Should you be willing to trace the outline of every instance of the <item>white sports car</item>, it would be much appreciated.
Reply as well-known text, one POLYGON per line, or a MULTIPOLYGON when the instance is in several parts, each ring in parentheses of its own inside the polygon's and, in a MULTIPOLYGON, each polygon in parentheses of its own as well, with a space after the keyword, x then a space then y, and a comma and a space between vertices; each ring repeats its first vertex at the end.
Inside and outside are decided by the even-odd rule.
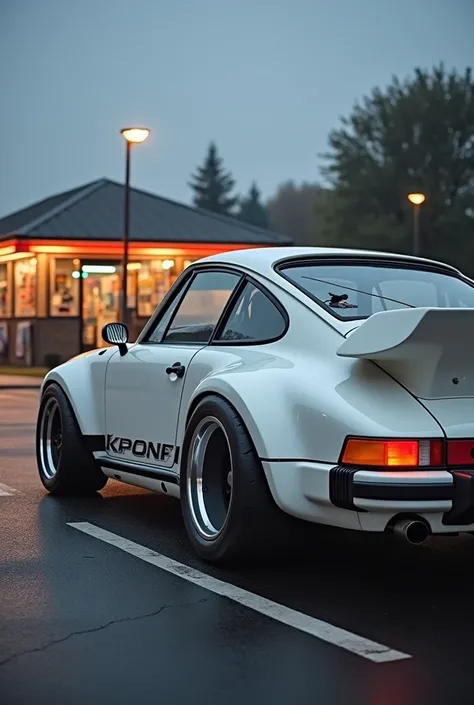
POLYGON ((207 257, 187 268, 162 301, 134 344, 129 344, 127 327, 117 322, 104 326, 103 337, 110 346, 78 356, 50 371, 43 382, 37 428, 37 459, 41 482, 52 494, 74 494, 100 491, 109 478, 180 497, 185 525, 192 545, 202 559, 219 563, 280 547, 289 524, 304 524, 296 519, 359 531, 399 533, 413 543, 421 543, 431 534, 474 532, 474 282, 448 265, 424 259, 378 252, 315 248, 261 248, 207 257))

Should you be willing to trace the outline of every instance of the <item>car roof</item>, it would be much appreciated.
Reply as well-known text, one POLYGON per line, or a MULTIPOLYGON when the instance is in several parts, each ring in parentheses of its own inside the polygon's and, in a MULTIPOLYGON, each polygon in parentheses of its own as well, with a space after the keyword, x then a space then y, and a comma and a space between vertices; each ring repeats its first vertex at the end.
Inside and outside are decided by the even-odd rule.
POLYGON ((269 275, 277 263, 283 260, 305 258, 325 258, 333 256, 343 258, 362 258, 394 260, 405 262, 436 265, 460 274, 458 270, 448 264, 429 259, 396 253, 384 252, 371 250, 322 247, 294 247, 262 247, 229 251, 201 259, 198 263, 209 263, 232 264, 264 274, 269 275))

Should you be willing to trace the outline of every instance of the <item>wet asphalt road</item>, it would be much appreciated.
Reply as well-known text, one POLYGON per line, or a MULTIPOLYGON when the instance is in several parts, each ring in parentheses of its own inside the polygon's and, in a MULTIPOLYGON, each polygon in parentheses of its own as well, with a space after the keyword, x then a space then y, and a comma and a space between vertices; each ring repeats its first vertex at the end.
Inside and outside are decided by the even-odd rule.
POLYGON ((329 530, 312 532, 304 562, 235 571, 216 570, 200 563, 189 548, 181 520, 178 501, 112 482, 95 499, 61 500, 47 496, 37 478, 34 456, 34 429, 38 392, 0 389, 0 705, 58 704, 214 705, 254 705, 472 705, 474 701, 474 595, 471 565, 474 554, 474 537, 431 541, 422 548, 329 530), (188 580, 172 574, 68 525, 85 521, 247 591, 399 651, 412 657, 385 663, 376 663, 238 604, 188 580))

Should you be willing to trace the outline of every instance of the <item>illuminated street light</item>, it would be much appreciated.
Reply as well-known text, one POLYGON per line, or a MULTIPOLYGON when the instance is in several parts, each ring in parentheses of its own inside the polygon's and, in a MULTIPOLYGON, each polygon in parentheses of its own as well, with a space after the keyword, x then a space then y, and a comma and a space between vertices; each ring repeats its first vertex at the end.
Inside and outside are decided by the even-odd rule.
POLYGON ((412 204, 420 206, 425 200, 425 195, 421 193, 411 193, 408 195, 408 199, 412 204))
POLYGON ((126 169, 124 199, 124 222, 123 245, 122 279, 121 296, 121 312, 122 322, 127 324, 128 320, 127 296, 127 292, 128 276, 127 278, 128 264, 129 236, 130 216, 130 171, 131 151, 133 146, 144 142, 150 134, 150 129, 142 127, 130 127, 120 130, 126 142, 126 169))
POLYGON ((134 144, 141 143, 146 140, 150 133, 149 129, 145 128, 134 127, 132 128, 124 128, 121 133, 128 142, 134 144))
POLYGON ((413 242, 413 255, 418 256, 420 252, 420 232, 419 225, 420 207, 426 199, 425 195, 422 193, 410 193, 407 197, 413 206, 414 221, 413 242))

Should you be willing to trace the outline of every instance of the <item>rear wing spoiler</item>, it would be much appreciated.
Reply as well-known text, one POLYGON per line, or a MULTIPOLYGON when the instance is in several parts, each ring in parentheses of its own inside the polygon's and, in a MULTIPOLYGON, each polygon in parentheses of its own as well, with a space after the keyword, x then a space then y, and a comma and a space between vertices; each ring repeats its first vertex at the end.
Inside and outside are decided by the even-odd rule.
POLYGON ((379 312, 372 315, 348 335, 337 351, 337 356, 373 360, 394 376, 417 396, 431 398, 474 396, 474 308, 412 308, 379 312))

